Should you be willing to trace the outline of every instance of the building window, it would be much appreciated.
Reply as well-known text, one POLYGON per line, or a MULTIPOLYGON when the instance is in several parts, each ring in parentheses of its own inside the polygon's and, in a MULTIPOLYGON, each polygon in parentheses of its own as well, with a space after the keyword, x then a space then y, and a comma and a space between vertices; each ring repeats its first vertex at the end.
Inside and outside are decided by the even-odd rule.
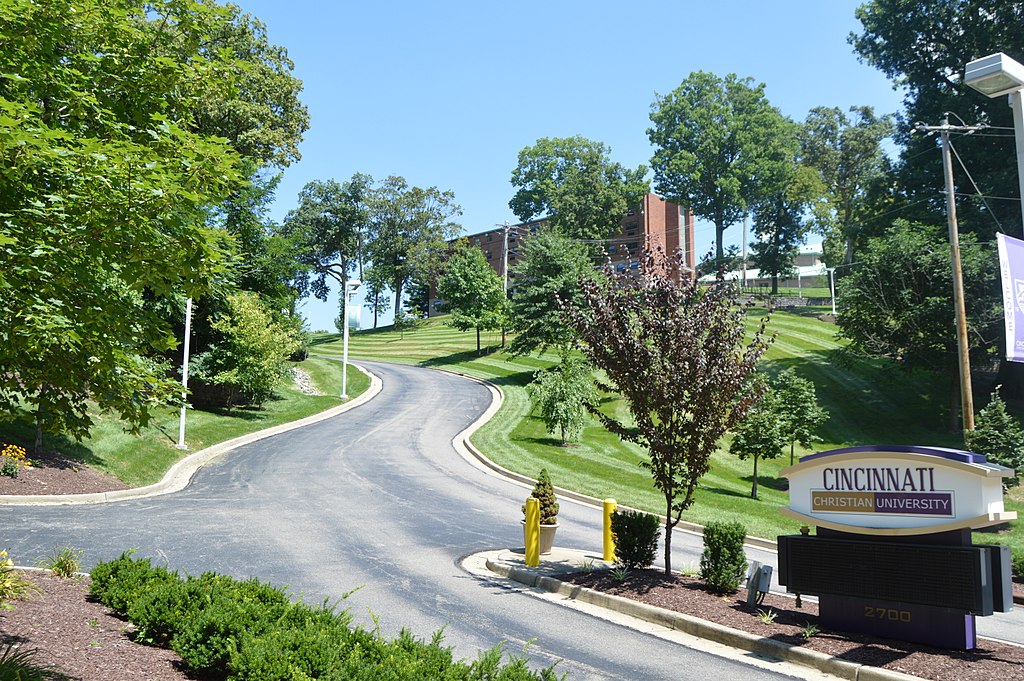
POLYGON ((485 256, 487 260, 491 260, 492 259, 492 255, 490 251, 485 251, 485 256))
POLYGON ((486 238, 486 240, 488 243, 492 242, 493 236, 490 234, 488 234, 486 238))

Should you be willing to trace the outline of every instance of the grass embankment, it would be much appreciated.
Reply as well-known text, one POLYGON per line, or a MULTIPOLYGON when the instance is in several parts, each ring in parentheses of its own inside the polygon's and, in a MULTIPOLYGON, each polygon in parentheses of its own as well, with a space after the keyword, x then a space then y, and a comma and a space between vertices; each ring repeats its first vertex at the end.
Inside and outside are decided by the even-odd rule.
MULTIPOLYGON (((261 409, 246 407, 213 411, 190 409, 186 417, 186 441, 189 449, 186 453, 175 448, 178 438, 180 409, 165 409, 157 411, 150 423, 138 436, 124 432, 123 423, 113 414, 94 414, 96 425, 89 438, 79 442, 63 437, 44 437, 44 447, 117 477, 130 486, 142 486, 158 481, 171 466, 182 457, 217 443, 266 428, 300 419, 338 405, 341 382, 341 364, 329 359, 313 357, 296 365, 308 373, 323 396, 312 396, 301 393, 290 376, 286 377, 278 388, 274 399, 269 400, 261 409)), ((28 446, 33 442, 34 432, 27 418, 19 422, 0 424, 0 440, 28 446)), ((357 396, 368 388, 370 380, 362 373, 350 366, 347 389, 350 396, 357 396)))
MULTIPOLYGON (((472 437, 474 443, 487 457, 512 470, 535 477, 541 467, 547 467, 556 485, 601 498, 612 497, 624 504, 664 514, 664 501, 653 486, 648 472, 638 466, 646 454, 639 448, 624 444, 590 419, 578 445, 563 449, 532 410, 525 388, 536 369, 556 363, 556 356, 512 358, 498 348, 498 333, 484 335, 485 354, 477 356, 474 332, 460 332, 443 325, 444 318, 434 318, 402 333, 387 328, 355 333, 350 338, 350 357, 447 368, 490 380, 502 388, 506 401, 498 414, 472 437)), ((947 430, 947 389, 932 376, 921 374, 908 375, 887 362, 838 362, 836 327, 816 317, 827 310, 806 308, 799 313, 774 312, 770 328, 778 337, 763 360, 763 368, 771 374, 790 367, 815 383, 820 402, 831 414, 813 451, 868 444, 913 444, 962 448, 960 436, 947 430)), ((790 464, 788 451, 778 459, 759 462, 759 500, 751 500, 752 464, 729 454, 726 438, 684 519, 701 524, 717 520, 742 522, 752 535, 770 538, 799 530, 797 524, 777 511, 789 501, 778 472, 790 464)), ((1009 543, 1024 552, 1024 538, 1018 530, 1004 534, 979 533, 975 541, 1009 543)), ((325 356, 340 356, 341 344, 334 335, 317 337, 311 352, 325 356)), ((1007 508, 1024 516, 1024 494, 1018 487, 1007 499, 1007 508)), ((620 400, 608 398, 605 408, 624 416, 626 407, 620 400)), ((747 317, 752 329, 763 311, 754 309, 747 317)), ((796 445, 796 458, 812 452, 796 445)))

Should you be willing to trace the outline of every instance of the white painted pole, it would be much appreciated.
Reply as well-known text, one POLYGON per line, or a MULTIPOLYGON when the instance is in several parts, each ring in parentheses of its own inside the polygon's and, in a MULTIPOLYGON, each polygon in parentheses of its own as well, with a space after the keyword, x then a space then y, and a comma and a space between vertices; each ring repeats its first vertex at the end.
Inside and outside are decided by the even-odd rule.
POLYGON ((191 321, 192 313, 192 298, 188 297, 186 305, 186 312, 183 351, 182 380, 182 403, 179 420, 179 437, 176 448, 182 450, 187 450, 187 446, 185 442, 185 430, 187 390, 190 347, 191 321))
POLYGON ((343 287, 344 302, 343 305, 343 373, 342 382, 341 399, 348 399, 347 390, 348 345, 349 343, 349 310, 350 288, 348 282, 344 282, 343 287))

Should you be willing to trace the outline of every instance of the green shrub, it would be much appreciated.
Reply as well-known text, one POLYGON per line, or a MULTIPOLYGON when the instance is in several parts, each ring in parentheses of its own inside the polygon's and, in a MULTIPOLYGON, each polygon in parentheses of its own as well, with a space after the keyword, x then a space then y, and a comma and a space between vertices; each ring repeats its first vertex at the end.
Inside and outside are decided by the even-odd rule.
POLYGON ((654 562, 660 535, 660 521, 658 517, 644 512, 626 510, 614 512, 611 517, 611 529, 615 543, 616 564, 628 569, 646 568, 654 562))
POLYGON ((9 558, 6 550, 0 550, 0 606, 4 606, 7 601, 24 599, 38 591, 33 582, 20 571, 15 569, 13 560, 9 558))
POLYGON ((739 523, 711 522, 704 528, 704 550, 701 557, 699 577, 715 591, 727 593, 732 593, 736 591, 747 568, 747 563, 743 548, 746 531, 745 527, 739 523))
POLYGON ((333 678, 340 667, 346 651, 355 645, 361 648, 374 644, 370 635, 359 636, 349 628, 350 618, 347 613, 337 613, 328 607, 316 608, 299 605, 290 610, 286 616, 260 635, 243 634, 230 657, 230 678, 234 681, 286 681, 309 678, 333 678))
POLYGON ((222 578, 212 573, 207 573, 200 577, 170 581, 159 585, 139 597, 128 609, 127 616, 137 627, 135 639, 148 644, 166 646, 177 632, 209 603, 211 585, 217 580, 222 578))
POLYGON ((1004 479, 1004 485, 1010 487, 1018 485, 1021 468, 1024 467, 1024 430, 1017 419, 1007 412, 1005 404, 999 394, 999 386, 993 393, 989 404, 979 411, 976 418, 975 430, 964 432, 965 446, 973 452, 984 454, 989 462, 1005 466, 1014 469, 1014 477, 1004 479))
MULTIPOLYGON (((540 524, 545 525, 550 525, 557 524, 557 516, 559 508, 553 486, 546 468, 541 468, 538 479, 530 495, 528 496, 539 499, 540 524)), ((522 511, 525 516, 526 510, 525 503, 522 507, 522 511)))
POLYGON ((229 659, 243 635, 262 635, 293 606, 284 591, 254 579, 238 581, 219 576, 210 586, 204 606, 181 623, 180 627, 171 640, 171 648, 180 655, 185 663, 194 671, 221 674, 227 671, 229 659))
POLYGON ((53 549, 49 555, 43 558, 38 561, 38 566, 48 570, 55 576, 63 578, 70 578, 76 575, 79 570, 83 551, 74 549, 68 545, 58 549, 53 549))
POLYGON ((1024 549, 1019 550, 1013 550, 1011 554, 1012 570, 1013 576, 1020 580, 1024 580, 1024 549))
POLYGON ((131 557, 135 550, 125 552, 118 558, 112 561, 100 563, 91 571, 90 593, 105 605, 120 615, 126 615, 131 605, 143 595, 160 585, 179 580, 177 574, 160 567, 152 566, 149 558, 136 560, 131 557))

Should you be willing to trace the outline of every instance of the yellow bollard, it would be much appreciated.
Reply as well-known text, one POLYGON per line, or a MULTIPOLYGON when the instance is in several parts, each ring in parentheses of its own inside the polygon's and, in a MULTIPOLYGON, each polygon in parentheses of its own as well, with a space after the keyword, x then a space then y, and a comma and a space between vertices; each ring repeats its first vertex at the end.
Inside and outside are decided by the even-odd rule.
POLYGON ((526 545, 525 552, 525 563, 527 567, 532 567, 539 566, 540 546, 540 518, 539 499, 530 496, 526 501, 525 540, 526 545))
POLYGON ((617 502, 613 499, 604 499, 603 506, 604 519, 603 530, 603 560, 609 562, 614 562, 616 558, 615 554, 616 550, 614 537, 611 528, 611 522, 612 514, 617 510, 617 502))

